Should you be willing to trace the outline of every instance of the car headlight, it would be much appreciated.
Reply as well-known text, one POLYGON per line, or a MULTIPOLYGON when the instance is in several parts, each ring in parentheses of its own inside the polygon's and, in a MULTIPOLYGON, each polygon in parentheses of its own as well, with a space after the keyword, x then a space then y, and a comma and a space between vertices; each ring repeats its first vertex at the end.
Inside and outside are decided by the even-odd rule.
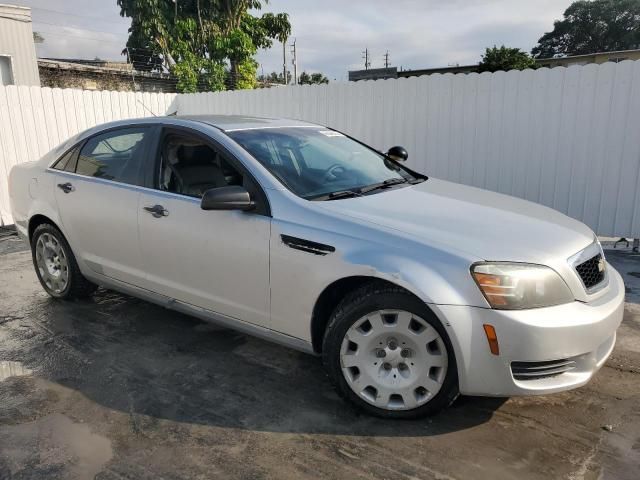
POLYGON ((552 306, 572 302, 574 298, 569 288, 561 277, 551 268, 540 265, 520 263, 501 263, 482 263, 474 264, 471 268, 472 275, 489 304, 495 309, 525 309, 552 306))

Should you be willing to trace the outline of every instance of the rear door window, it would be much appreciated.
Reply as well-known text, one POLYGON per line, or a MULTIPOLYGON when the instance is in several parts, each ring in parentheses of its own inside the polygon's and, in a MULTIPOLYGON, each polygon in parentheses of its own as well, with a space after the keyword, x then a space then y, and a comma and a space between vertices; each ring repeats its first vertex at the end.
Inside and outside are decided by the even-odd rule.
POLYGON ((142 165, 144 158, 149 128, 145 127, 137 127, 117 130, 94 136, 85 143, 80 152, 75 173, 86 176, 106 179, 128 184, 142 185, 142 165))

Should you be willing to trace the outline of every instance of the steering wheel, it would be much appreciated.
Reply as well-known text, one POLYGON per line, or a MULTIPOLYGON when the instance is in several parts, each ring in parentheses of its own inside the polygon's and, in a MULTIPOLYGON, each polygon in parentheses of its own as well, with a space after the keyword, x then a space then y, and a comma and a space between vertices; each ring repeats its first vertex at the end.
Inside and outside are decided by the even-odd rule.
POLYGON ((340 164, 337 163, 330 166, 325 172, 323 177, 323 181, 327 181, 334 180, 342 175, 346 172, 346 168, 340 164))

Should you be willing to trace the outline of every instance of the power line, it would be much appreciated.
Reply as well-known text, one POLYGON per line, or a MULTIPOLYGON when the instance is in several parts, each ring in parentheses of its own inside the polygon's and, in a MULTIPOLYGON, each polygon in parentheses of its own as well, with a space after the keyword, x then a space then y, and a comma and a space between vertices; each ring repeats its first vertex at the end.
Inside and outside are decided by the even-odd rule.
MULTIPOLYGON (((134 68, 128 69, 120 69, 107 66, 107 70, 95 71, 82 70, 81 78, 88 79, 103 80, 106 76, 115 79, 119 77, 129 76, 129 85, 133 86, 133 91, 154 91, 173 92, 177 91, 180 79, 168 73, 164 65, 158 64, 153 60, 155 56, 162 61, 163 55, 156 50, 142 47, 126 47, 126 41, 117 41, 95 36, 88 36, 67 31, 40 30, 44 36, 65 37, 105 43, 123 47, 127 52, 128 63, 134 68), (137 64, 150 65, 150 70, 138 70, 133 66, 137 64)), ((213 91, 211 83, 206 79, 212 77, 211 73, 199 72, 200 77, 193 87, 198 92, 206 92, 213 91)), ((68 26, 46 21, 35 21, 34 23, 65 29, 72 28, 81 31, 110 35, 117 35, 117 33, 78 27, 68 26)), ((236 80, 240 77, 238 73, 226 69, 224 77, 224 90, 232 90, 236 80)), ((57 70, 54 63, 47 67, 51 71, 53 87, 57 78, 63 79, 66 70, 64 66, 57 70)), ((102 66, 89 63, 79 63, 78 65, 100 67, 102 66)), ((294 68, 297 67, 297 61, 294 42, 294 68)), ((65 14, 67 13, 46 9, 39 9, 58 13, 65 14)), ((69 14, 82 18, 97 18, 86 16, 69 14)), ((86 88, 80 83, 74 87, 86 88)), ((63 88, 70 85, 59 85, 63 88)), ((91 87, 86 90, 93 90, 91 87)))
POLYGON ((97 33, 102 33, 112 35, 117 35, 122 32, 112 32, 100 30, 90 29, 72 25, 63 25, 61 24, 42 21, 33 21, 34 24, 40 24, 59 27, 62 28, 70 28, 85 31, 97 33))
POLYGON ((107 23, 122 23, 115 20, 108 20, 101 17, 94 16, 84 15, 56 10, 38 7, 29 7, 34 11, 39 11, 53 13, 67 16, 71 16, 80 18, 89 19, 96 21, 101 21, 107 23))
MULTIPOLYGON (((86 40, 92 41, 96 41, 113 44, 123 45, 127 42, 121 42, 108 40, 103 38, 91 37, 80 35, 76 35, 68 33, 63 33, 47 31, 39 31, 39 33, 49 35, 64 37, 76 38, 80 38, 86 40)), ((45 39, 46 41, 46 36, 45 39)))

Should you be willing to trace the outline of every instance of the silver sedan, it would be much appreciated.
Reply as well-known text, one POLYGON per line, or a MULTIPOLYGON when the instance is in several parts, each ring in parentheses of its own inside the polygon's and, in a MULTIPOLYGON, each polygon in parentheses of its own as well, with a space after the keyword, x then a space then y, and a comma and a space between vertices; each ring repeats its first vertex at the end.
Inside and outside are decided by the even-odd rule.
POLYGON ((398 418, 416 417, 436 412, 450 404, 459 394, 502 396, 551 393, 578 387, 589 381, 611 353, 623 312, 624 288, 620 275, 607 263, 595 235, 586 226, 551 209, 511 197, 430 178, 406 166, 407 152, 399 146, 382 153, 330 128, 292 120, 218 116, 129 120, 100 126, 73 137, 36 162, 15 166, 9 175, 12 210, 18 231, 31 244, 35 269, 44 289, 53 297, 64 299, 86 297, 100 285, 320 356, 339 394, 374 415, 398 418))

